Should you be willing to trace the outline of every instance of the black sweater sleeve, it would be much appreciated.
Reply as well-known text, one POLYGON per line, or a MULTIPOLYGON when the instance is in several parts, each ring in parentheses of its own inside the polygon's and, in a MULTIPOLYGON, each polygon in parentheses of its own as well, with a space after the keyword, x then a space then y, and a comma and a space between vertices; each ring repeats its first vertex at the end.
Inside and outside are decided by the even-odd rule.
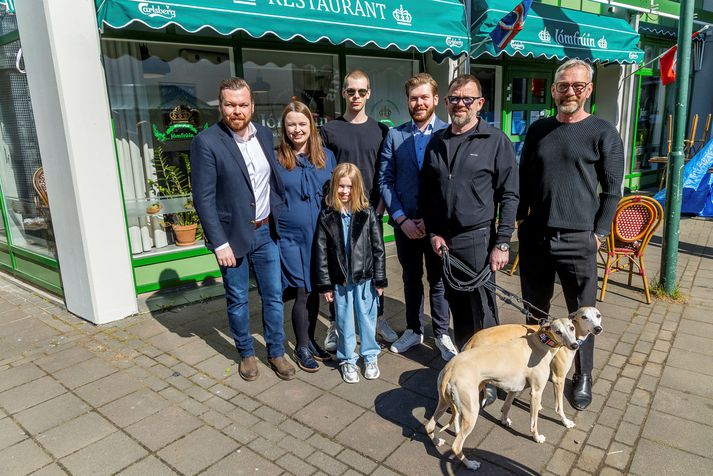
POLYGON ((500 139, 499 153, 497 155, 495 161, 496 173, 494 186, 496 202, 500 204, 500 217, 497 232, 496 243, 509 243, 514 231, 514 224, 519 201, 519 185, 518 168, 515 157, 514 147, 508 138, 503 134, 500 139))
POLYGON ((595 215, 594 231, 599 234, 608 234, 610 230, 610 225, 614 217, 621 195, 621 185, 623 180, 624 162, 624 153, 622 140, 616 130, 612 127, 603 133, 598 145, 600 155, 600 159, 595 166, 598 180, 602 190, 600 194, 599 207, 595 215))

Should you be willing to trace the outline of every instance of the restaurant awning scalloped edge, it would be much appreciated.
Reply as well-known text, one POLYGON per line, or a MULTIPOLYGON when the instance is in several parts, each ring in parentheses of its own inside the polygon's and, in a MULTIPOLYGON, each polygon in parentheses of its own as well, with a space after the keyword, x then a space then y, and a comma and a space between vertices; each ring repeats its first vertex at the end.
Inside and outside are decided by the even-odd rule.
POLYGON ((595 62, 637 63, 643 60, 644 52, 638 47, 639 35, 625 20, 533 2, 526 19, 523 30, 501 51, 497 51, 488 34, 495 28, 499 21, 517 5, 518 0, 474 0, 473 5, 472 52, 471 57, 476 58, 485 55, 496 57, 502 54, 513 56, 555 58, 561 60, 575 58, 595 62))
POLYGON ((299 37, 311 42, 327 40, 335 45, 350 42, 358 46, 372 44, 384 49, 392 46, 404 51, 414 49, 420 52, 433 51, 456 56, 469 51, 469 33, 466 26, 464 5, 458 0, 422 0, 416 1, 394 0, 180 0, 165 2, 153 2, 142 0, 96 0, 98 24, 120 30, 137 21, 155 30, 174 24, 191 33, 208 27, 223 35, 228 35, 241 31, 257 39, 272 33, 284 41, 299 37))

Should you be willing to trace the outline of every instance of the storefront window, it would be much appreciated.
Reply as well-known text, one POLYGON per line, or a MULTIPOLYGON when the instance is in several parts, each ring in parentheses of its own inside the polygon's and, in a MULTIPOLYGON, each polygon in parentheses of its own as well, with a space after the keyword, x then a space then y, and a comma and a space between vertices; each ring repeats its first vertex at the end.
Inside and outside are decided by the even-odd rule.
MULTIPOLYGON (((7 224, 7 230, 0 219, 0 241, 43 255, 56 258, 56 251, 48 200, 27 80, 23 70, 24 66, 22 59, 20 41, 16 40, 0 46, 0 194, 7 224)), ((9 33, 17 28, 14 15, 0 11, 0 37, 9 33)))
POLYGON ((497 87, 496 69, 493 67, 471 67, 471 73, 477 77, 481 85, 482 90, 481 94, 486 99, 480 111, 480 117, 490 124, 496 127, 500 128, 500 119, 496 114, 496 104, 498 99, 498 95, 496 91, 497 87))
POLYGON ((102 46, 120 170, 132 253, 136 255, 172 251, 178 246, 190 246, 193 238, 183 239, 179 235, 182 226, 198 225, 195 237, 200 245, 201 233, 197 216, 192 206, 189 176, 189 150, 193 136, 219 119, 217 90, 218 82, 233 75, 230 50, 226 48, 190 45, 103 40, 102 46))
POLYGON ((276 147, 279 142, 282 112, 287 104, 294 98, 306 104, 314 115, 317 127, 340 115, 340 80, 337 55, 267 50, 243 49, 243 64, 245 80, 251 85, 255 102, 255 111, 253 120, 271 129, 276 147))
POLYGON ((361 69, 369 75, 371 91, 370 100, 366 103, 367 114, 374 119, 391 127, 397 126, 411 119, 410 118, 405 98, 404 85, 405 81, 418 72, 418 62, 413 60, 390 58, 381 58, 358 56, 346 56, 346 70, 361 69))

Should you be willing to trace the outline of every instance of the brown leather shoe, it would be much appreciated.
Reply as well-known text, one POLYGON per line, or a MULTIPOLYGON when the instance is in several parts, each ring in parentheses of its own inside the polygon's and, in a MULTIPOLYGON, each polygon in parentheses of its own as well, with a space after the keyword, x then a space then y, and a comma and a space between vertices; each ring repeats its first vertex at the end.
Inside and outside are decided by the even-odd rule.
POLYGON ((259 374, 257 364, 257 360, 255 356, 251 356, 242 358, 239 364, 239 373, 242 378, 247 381, 253 381, 258 378, 259 374))
POLYGON ((292 380, 295 376, 295 367, 283 356, 268 359, 269 364, 275 373, 278 377, 284 380, 292 380))

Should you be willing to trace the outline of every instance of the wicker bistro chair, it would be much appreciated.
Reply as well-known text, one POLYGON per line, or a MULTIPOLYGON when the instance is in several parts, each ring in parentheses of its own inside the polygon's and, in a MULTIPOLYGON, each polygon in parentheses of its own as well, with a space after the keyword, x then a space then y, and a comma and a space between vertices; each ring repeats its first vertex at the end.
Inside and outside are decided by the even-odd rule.
POLYGON ((660 204, 651 197, 643 196, 629 196, 620 200, 612 223, 611 232, 607 238, 607 253, 603 280, 600 301, 604 301, 609 276, 616 271, 628 271, 628 285, 631 286, 633 273, 642 276, 647 305, 651 302, 649 288, 644 262, 644 254, 651 238, 663 219, 663 210, 660 204))

